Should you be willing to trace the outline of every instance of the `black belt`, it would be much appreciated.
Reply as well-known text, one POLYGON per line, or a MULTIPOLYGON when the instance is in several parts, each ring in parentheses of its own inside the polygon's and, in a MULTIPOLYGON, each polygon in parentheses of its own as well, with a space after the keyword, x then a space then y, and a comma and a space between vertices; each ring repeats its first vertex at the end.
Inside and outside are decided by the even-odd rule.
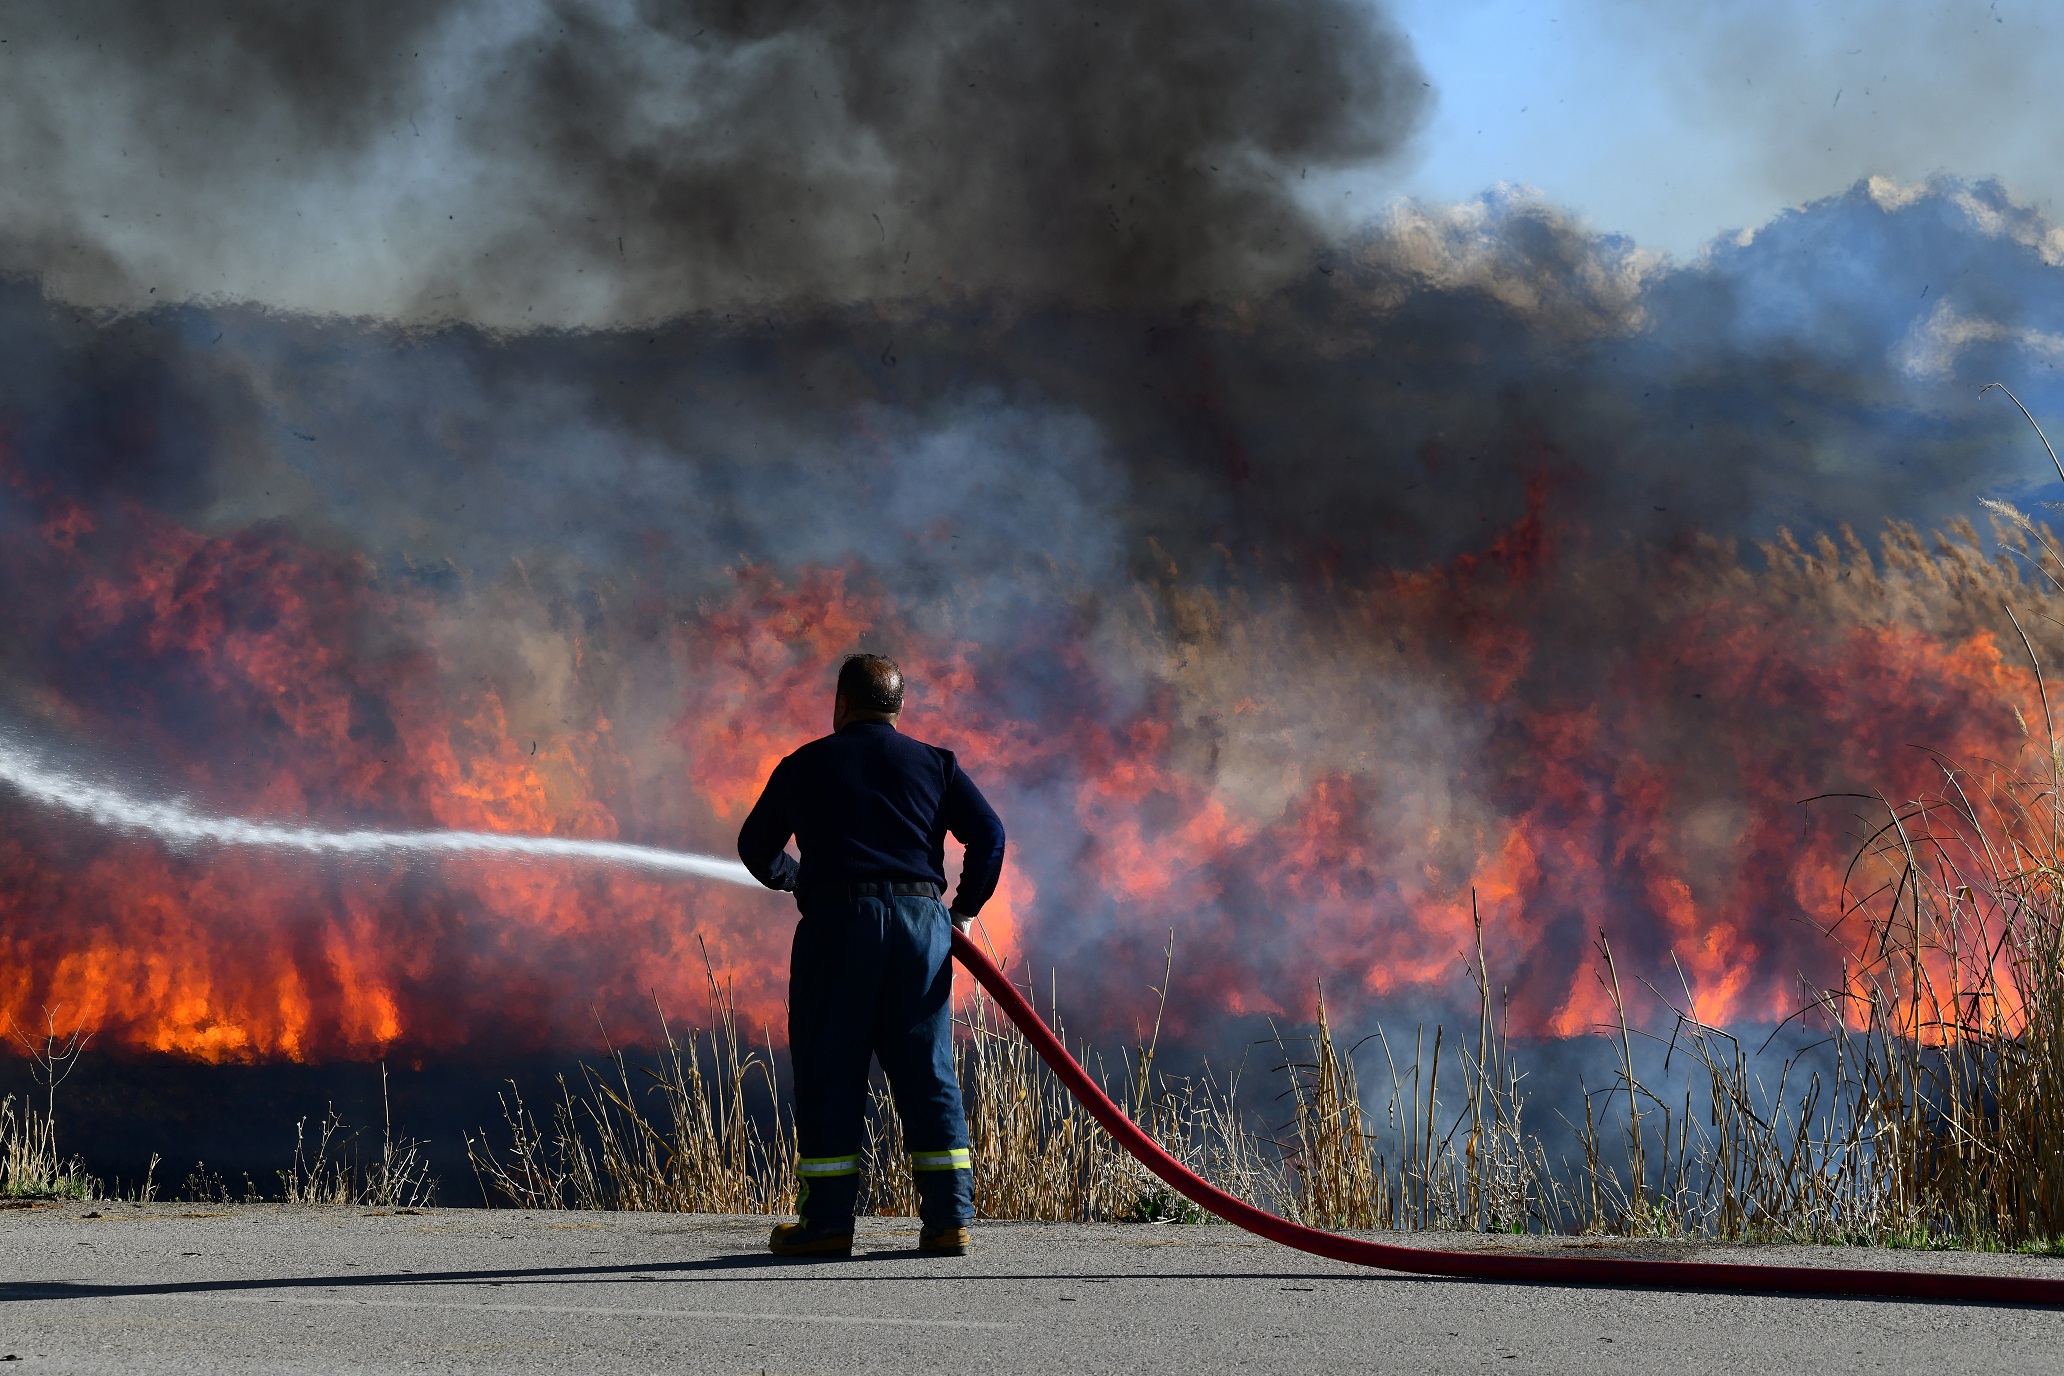
POLYGON ((799 897, 814 899, 841 897, 852 899, 913 896, 940 899, 943 893, 941 886, 928 881, 865 881, 845 886, 814 887, 799 897))

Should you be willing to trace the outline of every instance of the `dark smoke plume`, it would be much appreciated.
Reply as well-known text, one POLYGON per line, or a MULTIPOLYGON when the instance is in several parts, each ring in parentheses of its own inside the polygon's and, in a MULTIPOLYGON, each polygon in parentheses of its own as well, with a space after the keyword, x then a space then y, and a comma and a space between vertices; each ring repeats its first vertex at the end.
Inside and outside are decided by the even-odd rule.
MULTIPOLYGON (((222 812, 365 826, 495 828, 723 850, 772 761, 822 727, 830 673, 855 648, 896 654, 912 677, 911 727, 961 751, 1010 822, 1015 949, 1068 970, 1100 1033, 1123 1028, 1179 927, 1177 1019, 1300 1016, 1316 977, 1355 1016, 1445 999, 1479 897, 1530 1030, 1578 1032, 1598 1013, 1585 955, 1599 926, 1648 973, 1682 951, 1714 1014, 1771 1017, 1833 949, 1819 939, 1845 822, 1797 811, 1816 793, 1919 787, 1911 741, 1977 759, 2015 746, 2026 675, 1992 625, 2019 567, 1973 529, 1936 548, 1901 521, 1934 526, 1983 495, 2037 502, 2020 419, 1977 386, 2011 374, 2041 410, 2064 333, 2051 222, 1990 183, 1871 181, 1674 265, 1514 193, 1331 231, 1300 179, 1396 151, 1425 98, 1404 46, 1361 5, 1210 6, 536 7, 78 9, 13 21, 0 91, 0 231, 24 276, 0 288, 0 722, 98 752, 222 812)), ((341 875, 252 856, 183 855, 20 808, 0 815, 0 1013, 99 1000, 111 1042, 218 1059, 384 1055, 392 1047, 585 1046, 593 1008, 628 1031, 655 989, 676 1009, 700 994, 699 934, 757 1017, 779 1008, 786 911, 761 893, 681 891, 627 875, 450 868, 341 875)))
POLYGON ((333 4, 218 3, 168 7, 127 0, 97 1, 14 16, 0 92, 0 165, 12 189, 0 222, 16 265, 41 271, 67 299, 119 304, 226 293, 308 308, 509 325, 645 321, 717 305, 1005 291, 1088 304, 1180 301, 1252 290, 1305 267, 1326 234, 1296 193, 1308 173, 1369 165, 1399 150, 1428 95, 1406 44, 1377 7, 1357 0, 1143 0, 1139 3, 791 0, 787 3, 333 4))

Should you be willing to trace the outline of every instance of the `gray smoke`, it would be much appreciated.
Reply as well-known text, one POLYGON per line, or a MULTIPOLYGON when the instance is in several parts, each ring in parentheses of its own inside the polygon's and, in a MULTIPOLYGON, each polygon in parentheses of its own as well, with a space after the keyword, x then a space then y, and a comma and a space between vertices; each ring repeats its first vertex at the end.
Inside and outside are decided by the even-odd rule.
POLYGON ((1669 77, 1656 83, 1658 92, 1689 126, 1728 130, 1732 192, 1779 204, 1805 203, 1861 176, 1880 175, 1914 182, 1944 170, 1996 174, 2025 201, 2052 203, 2063 190, 2051 121, 2038 114, 2054 102, 2054 55, 2064 32, 2064 14, 2038 0, 1961 0, 1920 6, 1905 0, 1862 0, 1837 6, 1757 0, 1721 5, 1645 0, 1598 0, 1594 22, 1636 52, 1671 55, 1669 77))
POLYGON ((1141 0, 1137 3, 800 0, 755 5, 586 0, 531 5, 455 0, 411 6, 90 0, 10 14, 0 49, 0 252, 69 301, 119 305, 192 298, 261 300, 275 307, 501 325, 626 323, 726 305, 1012 292, 1091 305, 1177 302, 1263 287, 1308 264, 1327 234, 1296 193, 1307 174, 1376 163, 1400 149, 1423 110, 1428 92, 1403 37, 1365 0, 1141 0))

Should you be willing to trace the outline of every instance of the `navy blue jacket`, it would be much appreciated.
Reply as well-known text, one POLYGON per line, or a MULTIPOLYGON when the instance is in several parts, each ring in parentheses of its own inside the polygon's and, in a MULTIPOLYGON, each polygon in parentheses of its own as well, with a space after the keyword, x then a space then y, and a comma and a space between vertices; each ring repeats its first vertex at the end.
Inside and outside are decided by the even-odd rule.
POLYGON ((883 721, 858 721, 803 746, 779 762, 740 831, 737 850, 745 866, 767 887, 808 894, 866 881, 930 881, 944 888, 943 841, 949 831, 965 848, 960 883, 951 907, 972 917, 993 894, 1001 873, 1006 841, 1000 820, 948 751, 916 740, 883 721), (785 851, 791 835, 799 842, 800 864, 785 851))

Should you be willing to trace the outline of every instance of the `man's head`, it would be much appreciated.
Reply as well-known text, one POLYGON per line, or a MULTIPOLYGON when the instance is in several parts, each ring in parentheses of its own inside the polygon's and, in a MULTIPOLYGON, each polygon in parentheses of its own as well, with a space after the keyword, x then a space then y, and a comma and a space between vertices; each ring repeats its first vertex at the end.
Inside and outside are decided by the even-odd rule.
POLYGON ((894 724, 900 714, 904 696, 904 681, 897 664, 883 655, 856 654, 847 657, 841 667, 836 690, 833 727, 836 731, 852 721, 874 720, 894 724))

